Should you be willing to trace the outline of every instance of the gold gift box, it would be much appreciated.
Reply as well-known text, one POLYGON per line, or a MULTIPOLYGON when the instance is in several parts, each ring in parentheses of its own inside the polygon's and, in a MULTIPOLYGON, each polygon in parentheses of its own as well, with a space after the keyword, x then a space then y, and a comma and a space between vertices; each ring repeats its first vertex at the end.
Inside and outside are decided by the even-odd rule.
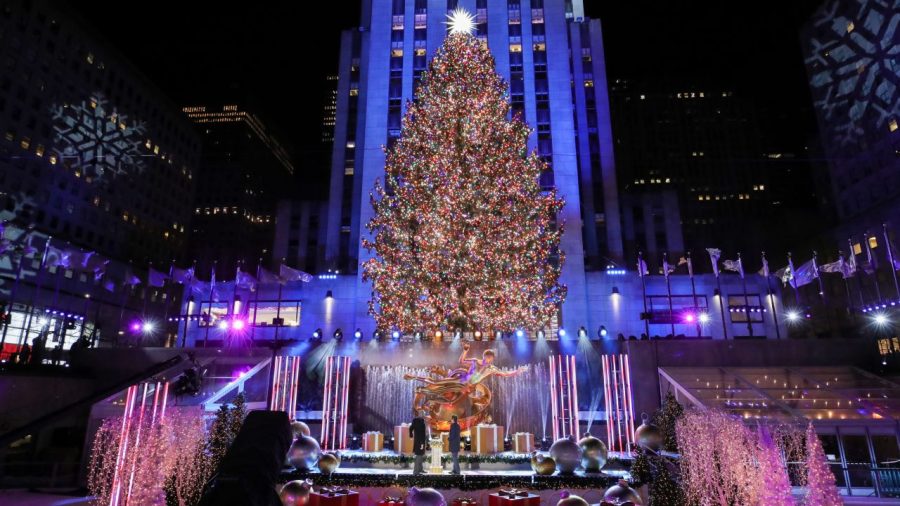
POLYGON ((413 439, 409 434, 410 423, 404 423, 394 427, 394 449, 396 453, 401 454, 409 455, 413 454, 413 439))
POLYGON ((375 431, 369 431, 364 434, 362 443, 363 451, 368 452, 381 452, 384 448, 384 437, 382 433, 375 431))
POLYGON ((531 453, 535 447, 533 434, 524 432, 516 432, 513 439, 514 448, 513 448, 516 453, 531 453))
POLYGON ((493 424, 478 424, 471 432, 472 452, 479 454, 490 454, 504 451, 504 427, 493 424))

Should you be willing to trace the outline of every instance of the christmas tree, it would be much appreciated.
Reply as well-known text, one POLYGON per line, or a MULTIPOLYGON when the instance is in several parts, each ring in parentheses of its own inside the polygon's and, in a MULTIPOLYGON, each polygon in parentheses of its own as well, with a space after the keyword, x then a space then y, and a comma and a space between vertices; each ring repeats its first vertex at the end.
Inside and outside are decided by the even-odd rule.
POLYGON ((839 506, 843 504, 835 485, 835 478, 828 464, 820 441, 811 423, 807 426, 806 437, 806 446, 807 490, 803 504, 807 506, 839 506))
POLYGON ((561 228, 554 220, 563 203, 554 190, 542 191, 537 178, 548 166, 534 153, 527 153, 528 127, 517 117, 510 118, 506 84, 496 72, 488 47, 463 30, 453 30, 439 49, 419 87, 417 101, 409 104, 403 121, 401 136, 387 154, 384 187, 377 182, 371 199, 376 216, 367 224, 375 239, 363 241, 374 257, 363 264, 365 278, 373 282, 373 298, 369 307, 380 329, 397 328, 403 330, 540 328, 556 317, 567 290, 558 282, 563 256, 559 250, 561 228))
POLYGON ((774 506, 793 506, 795 502, 791 493, 791 485, 785 464, 782 458, 781 451, 774 441, 770 432, 765 426, 760 425, 757 430, 758 462, 760 476, 758 490, 758 500, 763 504, 774 506))
POLYGON ((684 415, 684 410, 677 400, 672 392, 668 392, 662 406, 654 415, 653 420, 653 424, 659 428, 663 438, 663 449, 670 452, 677 453, 678 449, 676 429, 677 421, 684 415))

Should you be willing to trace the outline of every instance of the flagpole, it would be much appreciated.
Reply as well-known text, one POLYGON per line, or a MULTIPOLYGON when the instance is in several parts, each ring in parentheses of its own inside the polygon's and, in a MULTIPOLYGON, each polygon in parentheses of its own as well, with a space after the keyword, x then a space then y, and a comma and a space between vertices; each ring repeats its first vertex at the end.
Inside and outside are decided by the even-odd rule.
POLYGON ((795 296, 795 301, 799 307, 802 307, 803 305, 802 299, 796 281, 796 275, 793 264, 792 259, 792 255, 789 251, 787 255, 788 259, 788 267, 790 271, 791 275, 789 282, 794 290, 795 296))
POLYGON ((26 254, 25 248, 23 249, 20 255, 15 279, 13 287, 11 291, 9 304, 7 314, 9 314, 10 322, 5 324, 3 326, 2 336, 0 334, 0 356, 2 356, 8 329, 10 323, 12 318, 12 314, 18 287, 20 282, 23 264, 26 254))
POLYGON ((147 302, 150 296, 151 282, 151 276, 153 265, 152 261, 148 262, 147 282, 144 291, 143 295, 142 312, 142 318, 141 316, 142 323, 146 320, 147 306, 147 302))
MULTIPOLYGON (((282 295, 284 281, 282 279, 279 279, 279 284, 277 305, 276 316, 275 334, 274 339, 277 347, 277 345, 279 330, 281 326, 280 317, 280 311, 282 295)), ((281 265, 283 265, 285 259, 283 257, 280 261, 278 274, 280 278, 281 274, 281 265)))
POLYGON ((667 290, 667 294, 669 310, 669 315, 671 330, 671 335, 674 339, 675 335, 675 325, 673 305, 672 299, 670 282, 669 277, 669 266, 667 258, 667 252, 663 252, 663 256, 664 272, 667 290))
POLYGON ((872 273, 876 294, 877 300, 876 302, 880 304, 882 300, 882 297, 879 284, 877 269, 877 259, 872 251, 869 241, 869 235, 867 230, 864 235, 864 236, 870 268, 872 269, 872 273))
POLYGON ((776 338, 780 340, 781 339, 779 326, 777 316, 777 310, 774 297, 770 283, 770 276, 767 259, 764 250, 762 254, 767 292, 772 311, 773 320, 776 333, 776 338))
MULTIPOLYGON (((122 329, 122 321, 124 317, 124 312, 128 291, 124 290, 124 286, 123 288, 122 297, 120 305, 120 313, 119 317, 118 330, 121 331, 122 329)), ((128 279, 124 282, 129 286, 129 290, 133 293, 134 289, 134 281, 133 283, 134 275, 132 269, 132 263, 129 259, 129 267, 127 273, 128 279)), ((118 333, 117 331, 115 340, 115 344, 118 344, 118 333)))
POLYGON ((251 349, 254 342, 254 337, 257 317, 259 298, 259 293, 261 289, 260 271, 261 267, 262 260, 261 256, 258 260, 256 275, 256 288, 254 296, 254 300, 253 319, 250 325, 250 332, 251 349))
POLYGON ((644 268, 645 264, 642 258, 642 252, 638 252, 638 270, 641 281, 643 306, 645 329, 645 334, 649 340, 650 335, 649 330, 649 317, 647 309, 646 285, 645 278, 645 270, 644 268))
MULTIPOLYGON (((163 326, 166 330, 166 336, 164 346, 168 347, 169 340, 168 329, 172 327, 168 325, 168 313, 170 306, 171 298, 169 292, 169 283, 172 279, 172 275, 176 261, 173 259, 170 265, 170 269, 168 278, 164 280, 164 286, 163 288, 166 301, 164 308, 164 314, 162 322, 163 326)), ((172 344, 172 348, 176 346, 177 340, 177 323, 176 328, 175 340, 172 344)))
POLYGON ((849 283, 847 279, 845 267, 845 259, 843 253, 839 250, 839 258, 842 278, 845 286, 846 297, 847 301, 847 308, 849 314, 852 307, 852 295, 849 283))
POLYGON ((692 302, 695 313, 696 329, 698 338, 702 337, 702 331, 700 319, 700 311, 697 302, 695 283, 693 273, 691 253, 689 250, 686 254, 687 258, 688 268, 693 302, 692 302))
MULTIPOLYGON (((206 323, 205 335, 202 347, 205 348, 207 344, 209 336, 210 328, 212 324, 212 306, 214 294, 215 284, 215 268, 217 264, 217 260, 214 260, 212 266, 210 284, 209 299, 207 307, 208 309, 208 315, 209 317, 206 323)), ((202 310, 201 312, 201 318, 202 316, 202 310)))
POLYGON ((848 244, 849 252, 854 269, 853 276, 856 282, 858 295, 860 302, 860 309, 865 306, 862 284, 860 277, 858 265, 856 259, 856 255, 853 248, 852 239, 848 238, 847 240, 848 244))
POLYGON ((47 254, 48 256, 52 236, 48 236, 37 275, 36 285, 30 299, 29 306, 29 310, 26 328, 24 333, 21 337, 19 345, 21 348, 22 342, 27 343, 28 336, 33 318, 35 299, 38 293, 43 287, 43 273, 45 269, 47 254))
POLYGON ((188 279, 188 296, 185 304, 184 323, 184 330, 182 338, 182 348, 186 348, 186 340, 188 333, 188 329, 190 317, 190 308, 193 295, 193 282, 196 270, 196 261, 194 259, 188 279))
POLYGON ((896 293, 899 300, 900 298, 900 283, 898 280, 897 271, 890 239, 887 224, 883 222, 883 233, 888 254, 889 266, 892 275, 896 293))
POLYGON ((743 295, 745 304, 744 305, 744 309, 747 322, 748 332, 749 336, 753 338, 753 331, 750 311, 749 300, 747 292, 746 278, 745 275, 742 262, 742 257, 740 252, 738 252, 738 260, 742 282, 743 295))

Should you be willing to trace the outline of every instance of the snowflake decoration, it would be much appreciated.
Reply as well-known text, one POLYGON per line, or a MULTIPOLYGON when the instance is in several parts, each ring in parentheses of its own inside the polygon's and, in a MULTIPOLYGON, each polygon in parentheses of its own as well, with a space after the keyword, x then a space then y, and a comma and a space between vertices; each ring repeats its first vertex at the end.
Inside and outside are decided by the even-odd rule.
POLYGON ((894 128, 891 122, 900 118, 900 48, 896 41, 900 35, 900 0, 832 0, 824 5, 813 17, 806 45, 805 62, 809 72, 814 104, 820 116, 820 122, 835 147, 853 147, 866 137, 881 138, 894 128))
POLYGON ((140 173, 143 169, 142 146, 146 129, 142 123, 131 124, 126 115, 120 113, 101 97, 93 97, 88 101, 84 101, 80 104, 68 104, 53 108, 53 117, 57 155, 63 163, 76 168, 81 168, 87 176, 99 179, 109 176, 125 175, 133 171, 140 173))

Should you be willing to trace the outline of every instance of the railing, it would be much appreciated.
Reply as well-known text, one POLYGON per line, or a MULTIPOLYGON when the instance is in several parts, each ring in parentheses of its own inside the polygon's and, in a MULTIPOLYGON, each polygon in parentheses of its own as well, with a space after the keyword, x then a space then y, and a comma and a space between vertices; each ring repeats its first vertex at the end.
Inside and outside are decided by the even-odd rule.
POLYGON ((873 467, 872 470, 877 488, 877 493, 879 497, 900 497, 900 468, 881 468, 873 467))

